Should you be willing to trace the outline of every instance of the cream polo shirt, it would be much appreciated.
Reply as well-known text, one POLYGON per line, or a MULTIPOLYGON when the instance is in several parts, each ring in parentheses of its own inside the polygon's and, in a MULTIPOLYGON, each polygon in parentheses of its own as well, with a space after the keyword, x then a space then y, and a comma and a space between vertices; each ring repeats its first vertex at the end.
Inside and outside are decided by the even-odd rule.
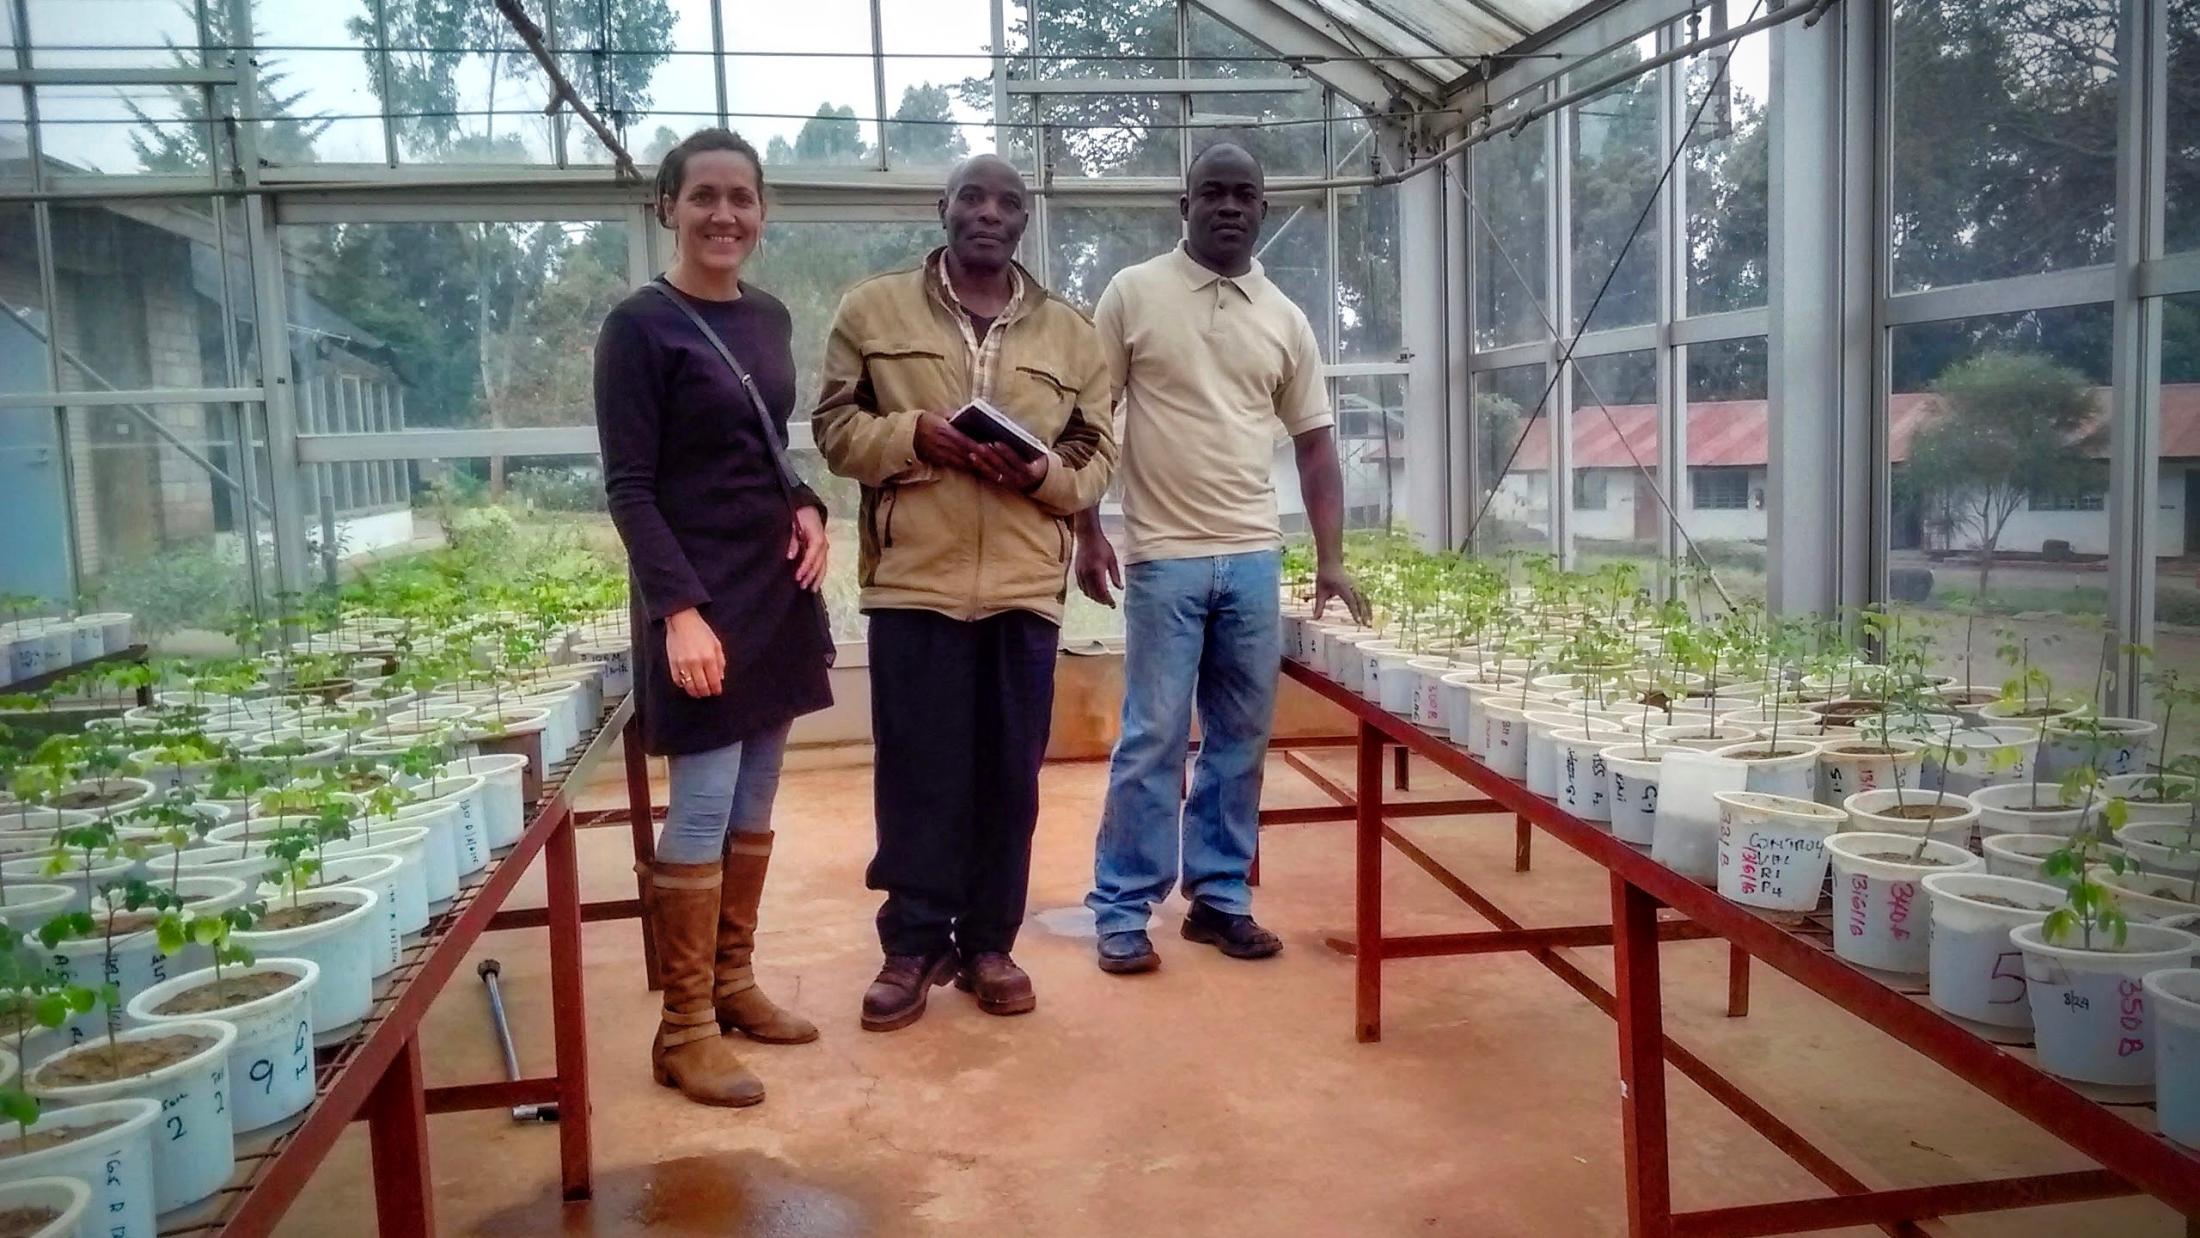
POLYGON ((1243 277, 1223 277, 1195 262, 1181 247, 1117 273, 1102 296, 1094 317, 1118 402, 1117 424, 1126 534, 1120 552, 1125 563, 1240 553, 1280 547, 1282 538, 1271 473, 1278 438, 1331 426, 1319 345, 1306 315, 1265 277, 1257 260, 1243 277))

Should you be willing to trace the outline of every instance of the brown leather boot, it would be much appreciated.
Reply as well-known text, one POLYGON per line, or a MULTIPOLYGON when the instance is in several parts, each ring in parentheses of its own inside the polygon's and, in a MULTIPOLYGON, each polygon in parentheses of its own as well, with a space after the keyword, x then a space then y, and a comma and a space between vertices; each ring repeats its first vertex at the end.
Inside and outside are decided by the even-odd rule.
POLYGON ((861 1024, 865 1030, 882 1032, 901 1029, 917 1021, 925 1012, 930 988, 950 982, 956 972, 956 954, 950 946, 932 955, 887 955, 880 971, 865 993, 862 1003, 861 1024))
POLYGON ((647 869, 646 913, 651 916, 663 984, 661 1021, 650 1052, 654 1077, 660 1085, 677 1088, 692 1100, 711 1105, 746 1106, 762 1101, 765 1089, 720 1035, 712 1000, 715 930, 720 908, 721 866, 716 863, 689 865, 653 863, 647 869))
POLYGON ((963 964, 956 979, 956 987, 975 996, 982 1010, 990 1014, 1006 1016, 1028 1013, 1035 1009, 1036 999, 1030 977, 1006 952, 990 951, 977 953, 963 964))
POLYGON ((748 833, 728 831, 725 855, 717 942, 714 997, 718 1025, 723 1032, 738 1031, 752 1039, 772 1044, 798 1044, 816 1040, 820 1032, 812 1022, 774 1004, 755 983, 752 964, 759 905, 774 840, 772 832, 748 833))

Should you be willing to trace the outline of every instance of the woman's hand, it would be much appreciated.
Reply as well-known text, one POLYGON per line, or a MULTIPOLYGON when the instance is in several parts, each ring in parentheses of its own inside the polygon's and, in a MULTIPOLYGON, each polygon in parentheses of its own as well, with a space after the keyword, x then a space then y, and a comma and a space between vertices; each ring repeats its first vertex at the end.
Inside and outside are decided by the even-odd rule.
POLYGON ((675 685, 692 697, 710 697, 718 695, 723 688, 724 658, 721 643, 696 609, 691 607, 671 615, 666 622, 666 653, 672 679, 675 685))
POLYGON ((795 573, 798 584, 807 591, 820 588, 826 572, 829 548, 821 514, 816 507, 804 505, 796 507, 794 527, 786 557, 796 562, 795 573))

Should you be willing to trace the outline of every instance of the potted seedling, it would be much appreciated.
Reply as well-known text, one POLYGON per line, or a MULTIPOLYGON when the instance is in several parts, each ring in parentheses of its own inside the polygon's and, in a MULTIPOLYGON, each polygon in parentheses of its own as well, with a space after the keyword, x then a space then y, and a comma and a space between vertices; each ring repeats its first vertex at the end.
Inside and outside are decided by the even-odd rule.
POLYGON ((324 1042, 340 1037, 367 1014, 372 1005, 376 894, 372 890, 316 884, 329 843, 349 830, 347 816, 332 801, 331 810, 308 825, 285 826, 266 846, 278 863, 275 897, 250 929, 231 932, 232 941, 262 958, 304 958, 316 964, 320 973, 311 1000, 312 1032, 324 1042))
POLYGON ((2039 759, 2044 777, 2053 778, 2083 762, 2092 762, 2104 778, 2144 772, 2144 756, 2149 742, 2160 729, 2146 719, 2109 716, 2106 706, 2108 693, 2113 681, 2109 665, 2116 654, 2141 662, 2151 659, 2149 647, 2130 644, 2118 646, 2112 636, 2103 640, 2092 699, 2081 715, 2043 720, 2039 759))

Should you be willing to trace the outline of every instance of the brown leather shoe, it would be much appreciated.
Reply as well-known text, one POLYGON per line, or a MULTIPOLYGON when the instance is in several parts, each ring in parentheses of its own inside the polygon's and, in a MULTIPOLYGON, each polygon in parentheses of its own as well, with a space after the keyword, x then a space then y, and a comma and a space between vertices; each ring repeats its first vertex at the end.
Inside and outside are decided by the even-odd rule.
POLYGON ((751 1039, 769 1044, 800 1044, 817 1040, 819 1031, 811 1021, 774 1003, 756 984, 752 963, 760 903, 775 834, 729 831, 725 850, 716 958, 714 999, 718 1024, 723 1032, 738 1031, 751 1039))
POLYGON ((925 1012, 930 988, 948 983, 955 973, 956 957, 952 949, 944 949, 934 955, 887 955, 880 971, 863 997, 861 1023, 864 1030, 881 1032, 901 1029, 917 1021, 925 1012))
POLYGON ((956 988, 974 994, 981 1009, 990 1014, 1004 1016, 1028 1013, 1035 1009, 1036 999, 1030 976, 1005 952, 979 952, 962 965, 956 979, 956 988))

